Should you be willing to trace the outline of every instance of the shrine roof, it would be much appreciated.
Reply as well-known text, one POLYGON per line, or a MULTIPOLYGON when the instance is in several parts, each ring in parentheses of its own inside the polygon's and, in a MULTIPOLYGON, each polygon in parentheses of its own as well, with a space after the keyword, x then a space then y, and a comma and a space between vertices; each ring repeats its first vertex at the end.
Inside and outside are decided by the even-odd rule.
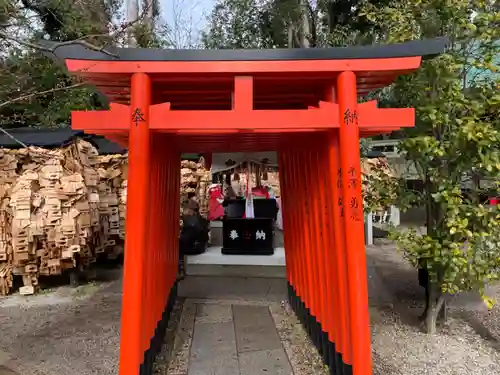
POLYGON ((82 131, 76 131, 69 128, 43 128, 25 127, 17 128, 7 129, 12 138, 0 132, 0 148, 15 149, 23 148, 23 145, 45 148, 50 149, 64 147, 70 143, 76 138, 81 138, 92 143, 97 149, 100 154, 119 154, 127 152, 124 148, 102 137, 86 134, 82 131), (22 142, 21 145, 18 141, 22 142))
POLYGON ((116 61, 173 61, 180 62, 213 61, 280 61, 303 60, 342 60, 365 59, 379 59, 405 57, 426 56, 432 57, 443 52, 449 41, 445 36, 431 39, 412 41, 396 44, 322 48, 268 49, 178 49, 124 48, 111 47, 106 49, 107 52, 91 50, 79 44, 66 44, 58 46, 57 42, 44 42, 48 48, 53 49, 56 56, 63 59, 116 61))
POLYGON ((352 71, 356 73, 358 96, 365 96, 374 90, 388 86, 400 75, 413 72, 420 66, 422 58, 433 57, 445 51, 449 40, 443 37, 426 40, 413 41, 397 44, 326 48, 294 49, 236 50, 187 50, 124 48, 111 47, 104 52, 89 49, 79 44, 58 44, 54 42, 45 42, 51 56, 59 61, 63 60, 68 71, 79 76, 89 84, 93 86, 111 102, 128 105, 130 101, 130 78, 133 73, 147 73, 151 78, 153 104, 170 102, 172 110, 231 110, 235 76, 253 76, 254 109, 306 109, 324 99, 325 91, 332 87, 340 71, 352 71))

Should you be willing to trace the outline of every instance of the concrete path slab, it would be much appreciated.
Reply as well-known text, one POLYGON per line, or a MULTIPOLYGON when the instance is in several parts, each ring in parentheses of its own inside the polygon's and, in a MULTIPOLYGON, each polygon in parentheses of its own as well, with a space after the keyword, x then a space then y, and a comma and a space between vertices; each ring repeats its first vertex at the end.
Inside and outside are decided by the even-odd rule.
POLYGON ((191 362, 189 366, 188 375, 235 375, 239 374, 239 369, 238 360, 235 358, 228 359, 226 358, 213 358, 200 361, 195 361, 191 362))
POLYGON ((281 342, 277 333, 275 324, 270 314, 269 308, 265 306, 249 306, 233 305, 233 312, 237 345, 238 353, 278 349, 282 348, 281 342))
MULTIPOLYGON (((189 358, 183 373, 182 366, 177 366, 176 372, 169 371, 169 374, 190 375, 293 375, 289 359, 278 334, 276 324, 270 311, 269 305, 240 304, 233 300, 203 300, 189 299, 184 302, 186 306, 195 306, 194 321, 192 329, 192 339, 183 356, 189 358)), ((267 294, 268 288, 264 288, 262 298, 267 294)))
POLYGON ((197 304, 196 323, 224 323, 233 321, 233 315, 232 308, 231 304, 197 304))
POLYGON ((283 348, 280 349, 266 350, 241 353, 239 355, 240 375, 293 375, 293 372, 287 356, 283 348))
MULTIPOLYGON (((190 358, 188 369, 188 375, 231 375, 238 374, 239 369, 236 346, 234 327, 232 322, 214 323, 199 323, 195 321, 193 341, 192 339, 190 358)), ((205 321, 215 321, 219 317, 216 313, 213 317, 204 313, 205 321)))
POLYGON ((210 360, 214 358, 218 358, 229 359, 236 358, 236 343, 233 322, 227 322, 225 323, 195 323, 194 331, 194 335, 191 346, 191 360, 210 360))

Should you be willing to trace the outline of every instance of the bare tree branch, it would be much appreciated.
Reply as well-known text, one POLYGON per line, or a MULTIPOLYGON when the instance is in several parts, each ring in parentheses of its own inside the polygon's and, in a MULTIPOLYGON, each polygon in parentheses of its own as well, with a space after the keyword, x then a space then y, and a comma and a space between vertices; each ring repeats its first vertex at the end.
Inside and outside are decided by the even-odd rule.
MULTIPOLYGON (((12 46, 16 44, 27 49, 48 53, 53 53, 60 47, 72 45, 80 45, 90 50, 100 52, 115 58, 120 57, 115 53, 111 52, 107 48, 114 44, 120 45, 121 37, 130 31, 133 26, 143 21, 150 11, 149 7, 146 5, 137 19, 117 24, 107 23, 106 32, 102 28, 94 34, 88 34, 76 39, 60 42, 54 42, 50 44, 44 44, 43 41, 38 42, 32 38, 32 27, 33 23, 25 21, 29 16, 20 14, 16 16, 12 15, 13 19, 22 19, 24 23, 17 25, 17 22, 12 22, 6 21, 0 24, 0 42, 4 41, 8 45, 12 46), (105 43, 94 44, 91 41, 99 40, 100 37, 105 43), (104 33, 99 33, 102 29, 104 33)), ((76 80, 74 84, 68 84, 62 80, 51 89, 41 91, 34 88, 26 90, 19 90, 19 85, 12 86, 11 92, 3 92, 2 95, 4 102, 0 101, 0 109, 4 109, 8 106, 18 102, 28 101, 32 98, 63 91, 70 90, 81 87, 85 84, 76 80)), ((0 75, 4 76, 3 73, 2 65, 8 66, 0 62, 0 75)), ((33 6, 26 0, 22 4, 33 6)), ((18 76, 17 80, 22 79, 18 76)))
POLYGON ((167 22, 169 30, 171 46, 178 49, 187 48, 193 48, 195 45, 195 33, 199 30, 201 22, 205 16, 203 12, 196 17, 194 15, 197 9, 202 8, 202 0, 172 0, 171 7, 169 10, 171 14, 171 21, 167 22))
POLYGON ((117 55, 105 50, 106 46, 100 47, 86 41, 85 39, 89 38, 91 36, 88 36, 78 39, 65 42, 61 42, 57 43, 54 47, 50 48, 46 47, 42 45, 26 41, 10 35, 4 31, 0 31, 0 37, 14 42, 26 47, 27 47, 41 51, 53 53, 56 49, 62 46, 78 44, 95 51, 102 52, 109 55, 114 57, 118 57, 117 55))
POLYGON ((15 137, 7 131, 4 129, 0 127, 0 131, 20 145, 25 148, 28 148, 28 146, 24 143, 15 137))
POLYGON ((80 38, 68 41, 56 43, 53 47, 49 48, 40 44, 27 41, 12 35, 0 29, 0 38, 11 41, 23 46, 41 51, 52 53, 59 47, 71 45, 81 45, 84 47, 94 51, 101 52, 113 57, 118 58, 118 55, 105 49, 110 46, 108 45, 99 46, 89 42, 88 39, 103 37, 111 38, 112 39, 120 36, 127 32, 129 29, 137 23, 142 22, 150 10, 146 7, 142 12, 139 18, 125 23, 121 25, 114 31, 108 34, 94 34, 86 35, 80 38))
POLYGON ((14 98, 9 100, 2 103, 0 103, 0 108, 4 107, 10 104, 20 101, 26 100, 36 96, 44 95, 57 92, 59 91, 68 90, 82 86, 86 83, 80 82, 69 86, 57 87, 48 90, 37 92, 35 92, 14 98))

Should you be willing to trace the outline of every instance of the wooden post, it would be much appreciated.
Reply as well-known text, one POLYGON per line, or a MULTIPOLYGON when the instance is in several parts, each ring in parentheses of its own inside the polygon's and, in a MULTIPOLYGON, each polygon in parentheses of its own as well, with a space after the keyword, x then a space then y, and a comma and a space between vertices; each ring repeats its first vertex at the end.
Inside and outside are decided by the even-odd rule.
POLYGON ((365 240, 365 244, 368 245, 373 245, 373 214, 374 213, 370 212, 366 214, 366 221, 365 228, 366 226, 365 240))
MULTIPOLYGON (((309 229, 307 223, 307 213, 303 195, 304 190, 304 178, 302 160, 302 154, 295 149, 290 154, 295 186, 294 189, 296 196, 294 200, 296 207, 297 226, 300 242, 297 247, 297 253, 301 256, 303 291, 303 302, 305 306, 307 318, 310 316, 312 307, 315 303, 312 291, 313 285, 311 258, 309 250, 310 248, 310 240, 309 229)), ((307 327, 310 335, 312 329, 308 323, 307 327)))
POLYGON ((340 168, 340 156, 338 136, 339 131, 331 131, 328 135, 328 151, 329 165, 330 191, 333 203, 331 220, 333 228, 333 255, 334 261, 333 282, 336 287, 336 324, 337 328, 336 337, 337 341, 336 346, 337 351, 341 356, 337 358, 341 366, 351 363, 351 353, 349 339, 349 333, 348 292, 346 268, 347 266, 344 227, 344 201, 342 191, 342 180, 339 174, 340 168))
POLYGON ((166 228, 168 228, 167 221, 169 214, 169 188, 168 173, 170 169, 170 165, 166 162, 168 150, 165 146, 164 141, 164 136, 156 135, 158 139, 158 144, 162 146, 160 152, 162 157, 160 178, 162 185, 161 191, 162 193, 162 214, 160 219, 162 230, 162 236, 158 239, 160 240, 161 254, 159 265, 160 269, 159 273, 161 276, 159 282, 160 291, 159 302, 161 309, 161 313, 163 314, 167 304, 170 289, 167 283, 168 274, 169 244, 170 239, 164 235, 166 228))
POLYGON ((149 247, 145 263, 147 267, 145 295, 146 299, 144 304, 147 315, 147 328, 144 333, 145 356, 143 366, 143 374, 151 373, 154 360, 160 349, 163 341, 165 321, 164 313, 170 292, 166 279, 169 273, 166 262, 167 254, 171 249, 168 243, 172 237, 168 232, 169 224, 165 218, 169 215, 168 204, 169 200, 167 196, 171 182, 166 175, 171 169, 169 155, 171 147, 167 147, 167 140, 162 134, 154 134, 151 140, 150 197, 149 247))
POLYGON ((341 72, 337 79, 337 88, 340 122, 340 157, 344 216, 343 220, 345 232, 345 251, 346 255, 349 298, 349 325, 353 371, 354 375, 372 375, 371 358, 370 321, 369 321, 366 261, 364 238, 364 222, 361 180, 358 115, 357 108, 356 75, 351 71, 341 72))
POLYGON ((129 138, 129 181, 138 181, 142 183, 131 183, 128 187, 127 210, 126 216, 127 228, 125 242, 122 309, 120 367, 120 375, 137 375, 143 359, 143 347, 142 349, 144 322, 143 296, 144 288, 144 270, 146 253, 148 246, 149 192, 150 140, 150 133, 148 124, 149 116, 149 107, 151 103, 151 82, 149 76, 143 73, 134 73, 131 79, 131 116, 129 138))
POLYGON ((314 304, 311 308, 312 339, 322 355, 321 337, 322 311, 322 304, 323 294, 322 281, 320 270, 319 253, 321 250, 321 241, 320 228, 318 218, 319 215, 317 202, 318 196, 317 188, 319 183, 314 170, 319 167, 314 161, 313 156, 317 151, 312 142, 307 142, 307 146, 304 151, 301 159, 303 175, 302 202, 303 200, 306 210, 306 215, 304 219, 308 229, 309 237, 309 246, 307 250, 310 258, 311 266, 310 272, 312 281, 311 292, 314 297, 314 304))
POLYGON ((315 230, 315 238, 314 251, 316 256, 317 291, 319 296, 318 313, 318 320, 320 327, 318 347, 326 363, 330 364, 327 339, 328 325, 330 315, 328 310, 329 306, 328 286, 329 284, 326 270, 327 254, 329 247, 326 238, 327 238, 326 223, 324 219, 324 207, 323 200, 325 199, 322 175, 324 171, 324 154, 325 144, 320 137, 316 136, 310 144, 315 146, 310 149, 310 159, 308 160, 310 175, 309 193, 307 193, 306 199, 311 200, 313 212, 311 216, 315 230))
POLYGON ((290 198, 287 174, 288 169, 285 163, 284 150, 280 150, 278 153, 278 158, 281 199, 281 212, 283 220, 284 248, 285 246, 285 258, 286 274, 289 291, 289 302, 292 303, 291 296, 292 291, 290 288, 296 289, 295 283, 296 283, 295 279, 293 253, 292 249, 293 243, 292 239, 293 235, 289 214, 289 210, 285 210, 284 207, 286 203, 290 198))

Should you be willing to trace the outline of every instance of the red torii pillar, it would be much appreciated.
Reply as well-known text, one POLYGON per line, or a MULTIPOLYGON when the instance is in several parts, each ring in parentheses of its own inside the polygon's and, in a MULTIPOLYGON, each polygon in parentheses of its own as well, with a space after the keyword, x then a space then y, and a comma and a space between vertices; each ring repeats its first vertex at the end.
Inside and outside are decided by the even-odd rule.
POLYGON ((150 77, 143 73, 134 73, 131 79, 131 106, 127 108, 129 123, 129 167, 126 216, 127 228, 125 243, 125 263, 123 281, 122 324, 120 343, 120 374, 137 374, 138 368, 141 375, 151 373, 155 355, 160 351, 169 316, 174 304, 177 293, 176 279, 178 258, 180 168, 180 153, 172 136, 167 134, 152 134, 150 129, 151 83, 150 77))
POLYGON ((145 338, 143 334, 146 327, 146 311, 136 306, 137 302, 143 299, 146 288, 146 276, 148 258, 146 255, 149 239, 150 200, 150 148, 149 109, 151 102, 151 80, 147 74, 137 73, 131 77, 131 108, 139 109, 142 119, 135 118, 139 113, 131 113, 129 120, 130 127, 129 134, 131 147, 129 149, 128 161, 129 165, 128 181, 138 181, 142 183, 129 183, 127 189, 126 233, 124 259, 125 265, 131 265, 124 268, 123 289, 127 291, 123 296, 122 322, 128 322, 129 326, 121 331, 120 373, 125 374, 131 370, 127 368, 130 363, 136 363, 138 368, 143 361, 144 354, 138 346, 126 345, 130 342, 141 343, 140 348, 144 347, 145 338))
MULTIPOLYGON (((180 134, 193 132, 201 124, 209 122, 211 128, 197 130, 207 132, 227 131, 233 121, 239 117, 251 124, 254 113, 261 121, 252 125, 266 132, 265 119, 278 127, 278 131, 291 130, 279 126, 288 126, 299 113, 296 128, 303 133, 296 143, 289 137, 280 153, 280 162, 283 168, 281 175, 286 208, 285 215, 288 281, 298 290, 292 292, 292 303, 318 348, 332 369, 341 374, 371 375, 370 341, 363 217, 359 155, 360 122, 365 133, 387 131, 399 127, 412 125, 414 113, 412 109, 378 109, 374 101, 357 105, 355 73, 347 71, 339 73, 336 84, 319 107, 301 111, 256 111, 248 104, 240 104, 251 100, 252 77, 234 77, 236 87, 234 101, 240 105, 229 111, 171 111, 169 103, 151 105, 151 83, 148 74, 134 73, 131 80, 131 106, 112 104, 110 111, 73 112, 73 127, 77 129, 108 121, 108 129, 90 130, 120 141, 125 119, 130 125, 128 130, 130 183, 128 204, 124 287, 122 343, 120 374, 133 374, 133 364, 140 364, 147 374, 154 360, 142 354, 154 345, 150 333, 156 326, 163 303, 158 303, 157 308, 147 312, 136 301, 141 300, 149 304, 176 285, 171 276, 166 279, 167 290, 155 291, 156 282, 151 278, 154 272, 143 272, 154 268, 159 264, 147 255, 155 252, 153 238, 157 241, 162 235, 162 228, 152 225, 160 215, 157 208, 167 204, 157 186, 150 183, 154 173, 154 161, 167 160, 170 172, 176 170, 172 163, 178 162, 178 154, 166 159, 160 152, 167 148, 169 133, 151 133, 164 129, 180 134), (321 175, 325 178, 322 186, 305 205, 298 204, 299 196, 293 197, 293 193, 309 191, 308 181, 321 181, 321 175), (327 130, 327 138, 323 132, 307 133, 307 124, 327 130), (278 123, 279 113, 283 113, 287 122, 278 123), (129 344, 137 340, 142 344, 137 348, 129 344), (188 124, 188 129, 176 124, 188 124), (167 121, 169 116, 176 121, 167 121)), ((166 264, 174 275, 177 244, 172 243, 166 264)), ((178 177, 168 172, 165 181, 178 183, 178 177)), ((172 199, 179 190, 162 187, 172 199)), ((178 226, 173 225, 168 229, 174 239, 178 226)), ((170 143, 171 148, 177 152, 175 145, 170 143)))
MULTIPOLYGON (((266 120, 278 127, 278 131, 290 131, 288 124, 299 123, 294 127, 303 133, 299 138, 286 138, 280 156, 285 215, 288 280, 295 290, 291 291, 292 304, 327 362, 339 374, 371 375, 370 339, 368 307, 359 149, 360 123, 365 133, 387 131, 398 127, 412 125, 413 109, 378 109, 374 101, 357 105, 355 73, 348 71, 339 73, 336 84, 319 107, 301 111, 255 111, 249 106, 252 77, 234 77, 236 87, 234 101, 240 104, 230 111, 171 111, 169 103, 151 105, 151 81, 146 73, 134 73, 131 80, 131 106, 112 104, 110 111, 73 112, 73 128, 85 128, 90 124, 108 123, 108 129, 91 130, 121 141, 124 121, 128 122, 130 185, 128 195, 126 249, 124 284, 122 343, 120 374, 132 374, 137 364, 148 374, 152 364, 148 349, 156 344, 151 333, 162 319, 161 314, 165 301, 157 304, 159 294, 167 296, 175 285, 174 275, 178 244, 171 243, 165 264, 171 271, 164 282, 167 288, 158 290, 154 270, 160 263, 154 260, 155 244, 164 234, 157 224, 166 203, 178 194, 178 150, 170 138, 177 134, 190 133, 208 120, 211 128, 197 130, 205 132, 228 131, 231 123, 239 117, 251 124, 254 115, 261 120, 254 125, 263 132, 267 130, 266 120), (299 205, 300 197, 292 194, 311 190, 308 181, 320 181, 323 175, 322 187, 314 193, 314 198, 299 205), (166 161, 169 171, 163 180, 155 180, 154 164, 161 160, 166 161), (146 311, 136 301, 155 304, 157 308, 146 311), (307 125, 327 130, 326 137, 324 132, 308 133, 307 125), (168 158, 164 153, 168 144, 173 151, 168 158), (162 129, 177 132, 173 134, 157 132, 162 129), (139 340, 140 347, 129 344, 139 340), (285 121, 277 122, 284 113, 285 121), (188 129, 178 124, 188 124, 188 129)), ((168 225, 178 220, 171 216, 166 222, 170 239, 175 238, 178 225, 168 225)))
POLYGON ((351 358, 355 374, 371 374, 371 353, 370 326, 368 304, 367 275, 364 236, 364 225, 363 202, 361 192, 361 177, 357 96, 356 91, 356 77, 354 73, 349 71, 340 73, 337 79, 337 87, 340 121, 339 137, 341 190, 343 206, 344 241, 344 252, 346 261, 349 320, 349 328, 351 339, 351 358))

